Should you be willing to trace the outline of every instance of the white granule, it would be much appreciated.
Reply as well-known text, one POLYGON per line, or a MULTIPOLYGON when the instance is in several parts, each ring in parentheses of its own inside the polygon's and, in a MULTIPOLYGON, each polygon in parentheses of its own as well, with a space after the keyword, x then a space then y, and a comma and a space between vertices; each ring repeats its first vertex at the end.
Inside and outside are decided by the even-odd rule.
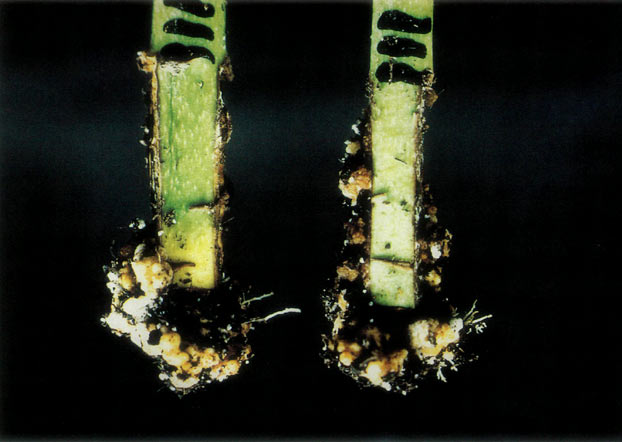
POLYGON ((435 242, 430 247, 430 252, 432 256, 435 260, 439 259, 442 255, 442 251, 441 246, 439 243, 435 242))

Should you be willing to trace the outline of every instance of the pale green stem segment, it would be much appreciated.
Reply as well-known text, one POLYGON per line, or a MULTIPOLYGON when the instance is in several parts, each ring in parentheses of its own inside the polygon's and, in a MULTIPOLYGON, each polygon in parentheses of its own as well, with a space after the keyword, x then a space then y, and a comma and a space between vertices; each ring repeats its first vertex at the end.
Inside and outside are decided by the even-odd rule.
POLYGON ((416 185, 421 173, 422 151, 423 107, 422 73, 432 70, 432 32, 433 0, 373 0, 370 77, 372 87, 371 98, 371 124, 373 168, 370 263, 369 286, 375 302, 382 305, 414 308, 417 301, 417 259, 416 224, 417 217, 416 196, 416 185))
POLYGON ((225 35, 225 0, 212 0, 202 3, 197 0, 185 3, 206 12, 189 9, 179 2, 154 0, 153 10, 151 52, 165 54, 168 45, 209 49, 210 57, 202 56, 182 61, 166 61, 166 57, 158 61, 155 72, 157 79, 157 113, 155 134, 158 138, 159 172, 156 194, 162 230, 161 243, 168 260, 174 264, 174 283, 184 287, 210 289, 217 285, 220 272, 219 198, 220 194, 222 160, 219 127, 219 69, 226 56, 225 35))

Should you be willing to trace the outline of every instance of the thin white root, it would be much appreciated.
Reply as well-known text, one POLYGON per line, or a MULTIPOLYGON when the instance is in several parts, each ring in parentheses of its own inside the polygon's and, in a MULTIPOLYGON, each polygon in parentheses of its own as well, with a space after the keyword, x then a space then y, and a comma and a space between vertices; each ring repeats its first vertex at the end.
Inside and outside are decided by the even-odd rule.
POLYGON ((482 321, 492 318, 494 316, 491 314, 484 316, 473 320, 469 323, 471 324, 475 324, 482 321))
POLYGON ((257 301, 270 297, 274 295, 274 292, 271 292, 260 296, 248 299, 246 299, 240 303, 243 305, 247 305, 255 301, 257 301))
POLYGON ((448 381, 442 372, 442 365, 439 365, 436 375, 437 375, 437 379, 445 383, 448 381))
POLYGON ((490 314, 480 317, 476 317, 479 312, 476 310, 476 306, 477 300, 476 300, 470 310, 464 315, 463 320, 465 325, 469 327, 468 334, 471 330, 475 330, 475 333, 479 334, 483 332, 487 325, 484 321, 486 321, 494 316, 490 314))
POLYGON ((294 313, 301 313, 301 309, 297 308, 285 308, 285 309, 275 312, 272 313, 265 317, 261 318, 254 318, 248 321, 249 323, 258 322, 266 322, 271 319, 277 316, 285 314, 294 313))

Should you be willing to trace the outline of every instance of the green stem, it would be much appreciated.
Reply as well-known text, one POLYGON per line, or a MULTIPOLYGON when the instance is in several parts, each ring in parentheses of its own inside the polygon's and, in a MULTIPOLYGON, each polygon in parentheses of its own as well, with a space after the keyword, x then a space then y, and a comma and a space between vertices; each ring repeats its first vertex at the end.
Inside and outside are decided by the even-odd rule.
POLYGON ((433 0, 374 0, 372 25, 370 74, 371 86, 371 132, 373 165, 370 263, 369 286, 376 303, 396 307, 415 307, 417 300, 417 249, 416 226, 418 214, 417 194, 421 179, 423 116, 423 91, 432 69, 432 28, 433 0))
POLYGON ((154 127, 150 161, 156 215, 162 232, 160 240, 166 259, 173 264, 174 272, 173 283, 183 287, 205 289, 214 288, 218 283, 221 262, 220 219, 224 210, 224 200, 222 196, 222 147, 226 141, 226 134, 222 134, 221 122, 223 115, 219 84, 221 70, 226 62, 225 31, 225 0, 218 0, 202 3, 197 0, 183 3, 169 0, 154 0, 153 11, 151 53, 160 55, 151 57, 153 115, 154 127))

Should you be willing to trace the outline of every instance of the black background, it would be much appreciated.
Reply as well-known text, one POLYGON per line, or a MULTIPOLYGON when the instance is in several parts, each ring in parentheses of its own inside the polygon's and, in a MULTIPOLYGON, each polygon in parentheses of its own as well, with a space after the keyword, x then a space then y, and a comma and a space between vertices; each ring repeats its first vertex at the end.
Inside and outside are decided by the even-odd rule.
POLYGON ((436 7, 434 51, 439 100, 429 112, 424 178, 432 185, 441 221, 454 233, 454 252, 443 290, 464 311, 475 298, 481 310, 495 315, 487 330, 473 344, 481 360, 448 375, 449 383, 428 382, 407 398, 376 390, 363 390, 337 371, 325 369, 318 355, 324 325, 318 296, 334 273, 341 238, 340 197, 336 184, 344 142, 366 103, 365 84, 368 66, 370 11, 368 3, 233 3, 228 12, 228 46, 237 78, 223 90, 235 129, 227 150, 227 173, 234 186, 226 244, 229 273, 260 291, 277 291, 269 307, 301 306, 303 315, 278 318, 255 333, 253 361, 238 377, 180 399, 160 385, 152 362, 131 344, 108 333, 98 322, 110 302, 102 266, 110 260, 109 246, 134 216, 149 217, 147 176, 143 148, 138 144, 146 111, 141 96, 143 78, 136 68, 135 53, 149 47, 150 7, 149 3, 0 3, 1 254, 1 429, 4 437, 105 436, 269 437, 274 436, 331 437, 541 437, 548 435, 609 438, 620 436, 619 265, 615 259, 620 219, 618 207, 622 96, 622 4, 442 3, 436 7))

